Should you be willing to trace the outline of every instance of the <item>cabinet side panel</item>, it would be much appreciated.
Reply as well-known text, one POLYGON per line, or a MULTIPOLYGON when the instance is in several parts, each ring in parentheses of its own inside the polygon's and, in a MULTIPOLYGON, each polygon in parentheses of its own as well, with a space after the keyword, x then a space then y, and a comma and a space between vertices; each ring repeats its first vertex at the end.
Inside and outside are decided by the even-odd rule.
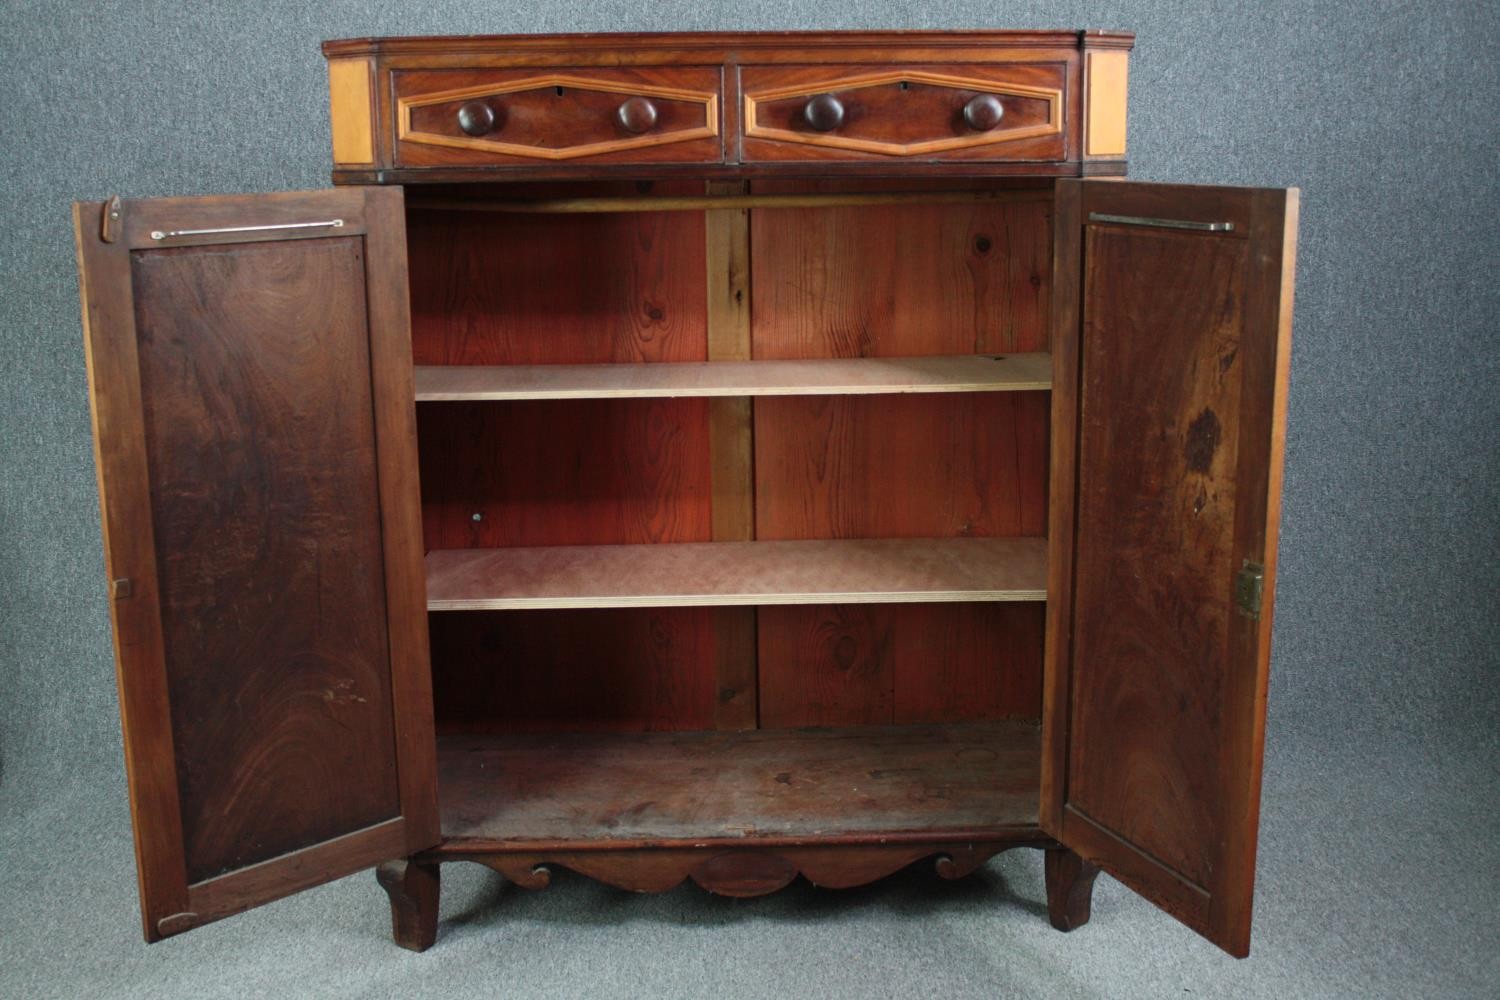
POLYGON ((188 879, 201 881, 401 814, 396 771, 364 274, 363 239, 348 238, 140 251, 132 259, 151 499, 188 879))

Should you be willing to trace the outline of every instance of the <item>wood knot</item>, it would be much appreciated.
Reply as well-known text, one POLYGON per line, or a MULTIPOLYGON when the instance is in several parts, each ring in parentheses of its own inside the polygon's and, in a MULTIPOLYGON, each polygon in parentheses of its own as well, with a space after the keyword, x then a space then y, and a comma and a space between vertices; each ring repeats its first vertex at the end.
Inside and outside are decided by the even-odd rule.
POLYGON ((1188 467, 1191 471, 1203 474, 1209 474, 1212 461, 1220 442, 1222 431, 1219 420, 1212 409, 1205 408, 1193 421, 1188 429, 1185 446, 1185 455, 1188 467))

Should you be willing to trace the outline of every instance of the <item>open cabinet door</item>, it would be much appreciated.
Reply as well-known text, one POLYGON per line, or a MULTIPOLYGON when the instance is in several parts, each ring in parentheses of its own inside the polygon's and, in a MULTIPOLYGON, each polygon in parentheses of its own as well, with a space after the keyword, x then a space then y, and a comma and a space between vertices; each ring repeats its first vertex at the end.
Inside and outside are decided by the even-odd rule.
POLYGON ((1042 823, 1046 831, 1237 957, 1248 953, 1260 787, 1288 366, 1298 192, 1064 180, 1057 197, 1053 486, 1048 672, 1045 694, 1042 823))
POLYGON ((352 188, 325 192, 79 204, 74 208, 115 650, 145 936, 154 940, 433 845, 438 841, 433 730, 417 476, 402 193, 399 189, 352 188))

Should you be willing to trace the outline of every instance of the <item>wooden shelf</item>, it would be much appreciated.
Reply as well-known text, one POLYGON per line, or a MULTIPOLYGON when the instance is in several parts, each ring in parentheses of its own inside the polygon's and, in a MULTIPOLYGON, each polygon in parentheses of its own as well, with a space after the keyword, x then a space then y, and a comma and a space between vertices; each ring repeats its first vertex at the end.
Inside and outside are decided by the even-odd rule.
POLYGON ((826 540, 433 550, 426 559, 429 610, 470 610, 923 602, 1040 601, 1046 597, 1047 557, 1044 538, 826 540))
POLYGON ((929 839, 947 834, 989 836, 1010 827, 1020 837, 1037 833, 1039 801, 1040 728, 1033 722, 730 732, 579 735, 559 734, 447 736, 440 740, 438 761, 442 833, 449 841, 486 842, 514 850, 518 842, 648 844, 748 839, 791 842, 862 839, 899 840, 903 832, 929 839))
POLYGON ((416 398, 418 402, 550 399, 932 393, 1045 390, 1051 387, 1051 356, 1043 352, 1000 355, 722 362, 496 366, 418 366, 415 370, 416 398))

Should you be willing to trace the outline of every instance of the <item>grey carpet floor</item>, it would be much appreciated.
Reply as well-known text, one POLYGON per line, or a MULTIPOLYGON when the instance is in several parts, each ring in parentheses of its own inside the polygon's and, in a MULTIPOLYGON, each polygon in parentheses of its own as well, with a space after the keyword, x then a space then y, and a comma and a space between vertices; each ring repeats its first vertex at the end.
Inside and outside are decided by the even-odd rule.
POLYGON ((1492 761, 1437 742, 1386 754, 1376 747, 1296 746, 1273 730, 1264 809, 1253 955, 1243 962, 1230 959, 1106 876, 1099 881, 1091 924, 1065 936, 1047 925, 1039 853, 1011 851, 965 881, 945 883, 923 865, 861 890, 825 891, 802 884, 761 900, 723 900, 690 886, 657 896, 636 896, 563 874, 546 890, 532 894, 473 864, 446 865, 439 942, 420 956, 390 943, 387 907, 372 875, 362 874, 150 947, 140 941, 124 786, 76 791, 24 809, 1 797, 0 997, 518 997, 980 997, 1489 998, 1500 994, 1500 949, 1493 915, 1500 902, 1499 789, 1492 761))

